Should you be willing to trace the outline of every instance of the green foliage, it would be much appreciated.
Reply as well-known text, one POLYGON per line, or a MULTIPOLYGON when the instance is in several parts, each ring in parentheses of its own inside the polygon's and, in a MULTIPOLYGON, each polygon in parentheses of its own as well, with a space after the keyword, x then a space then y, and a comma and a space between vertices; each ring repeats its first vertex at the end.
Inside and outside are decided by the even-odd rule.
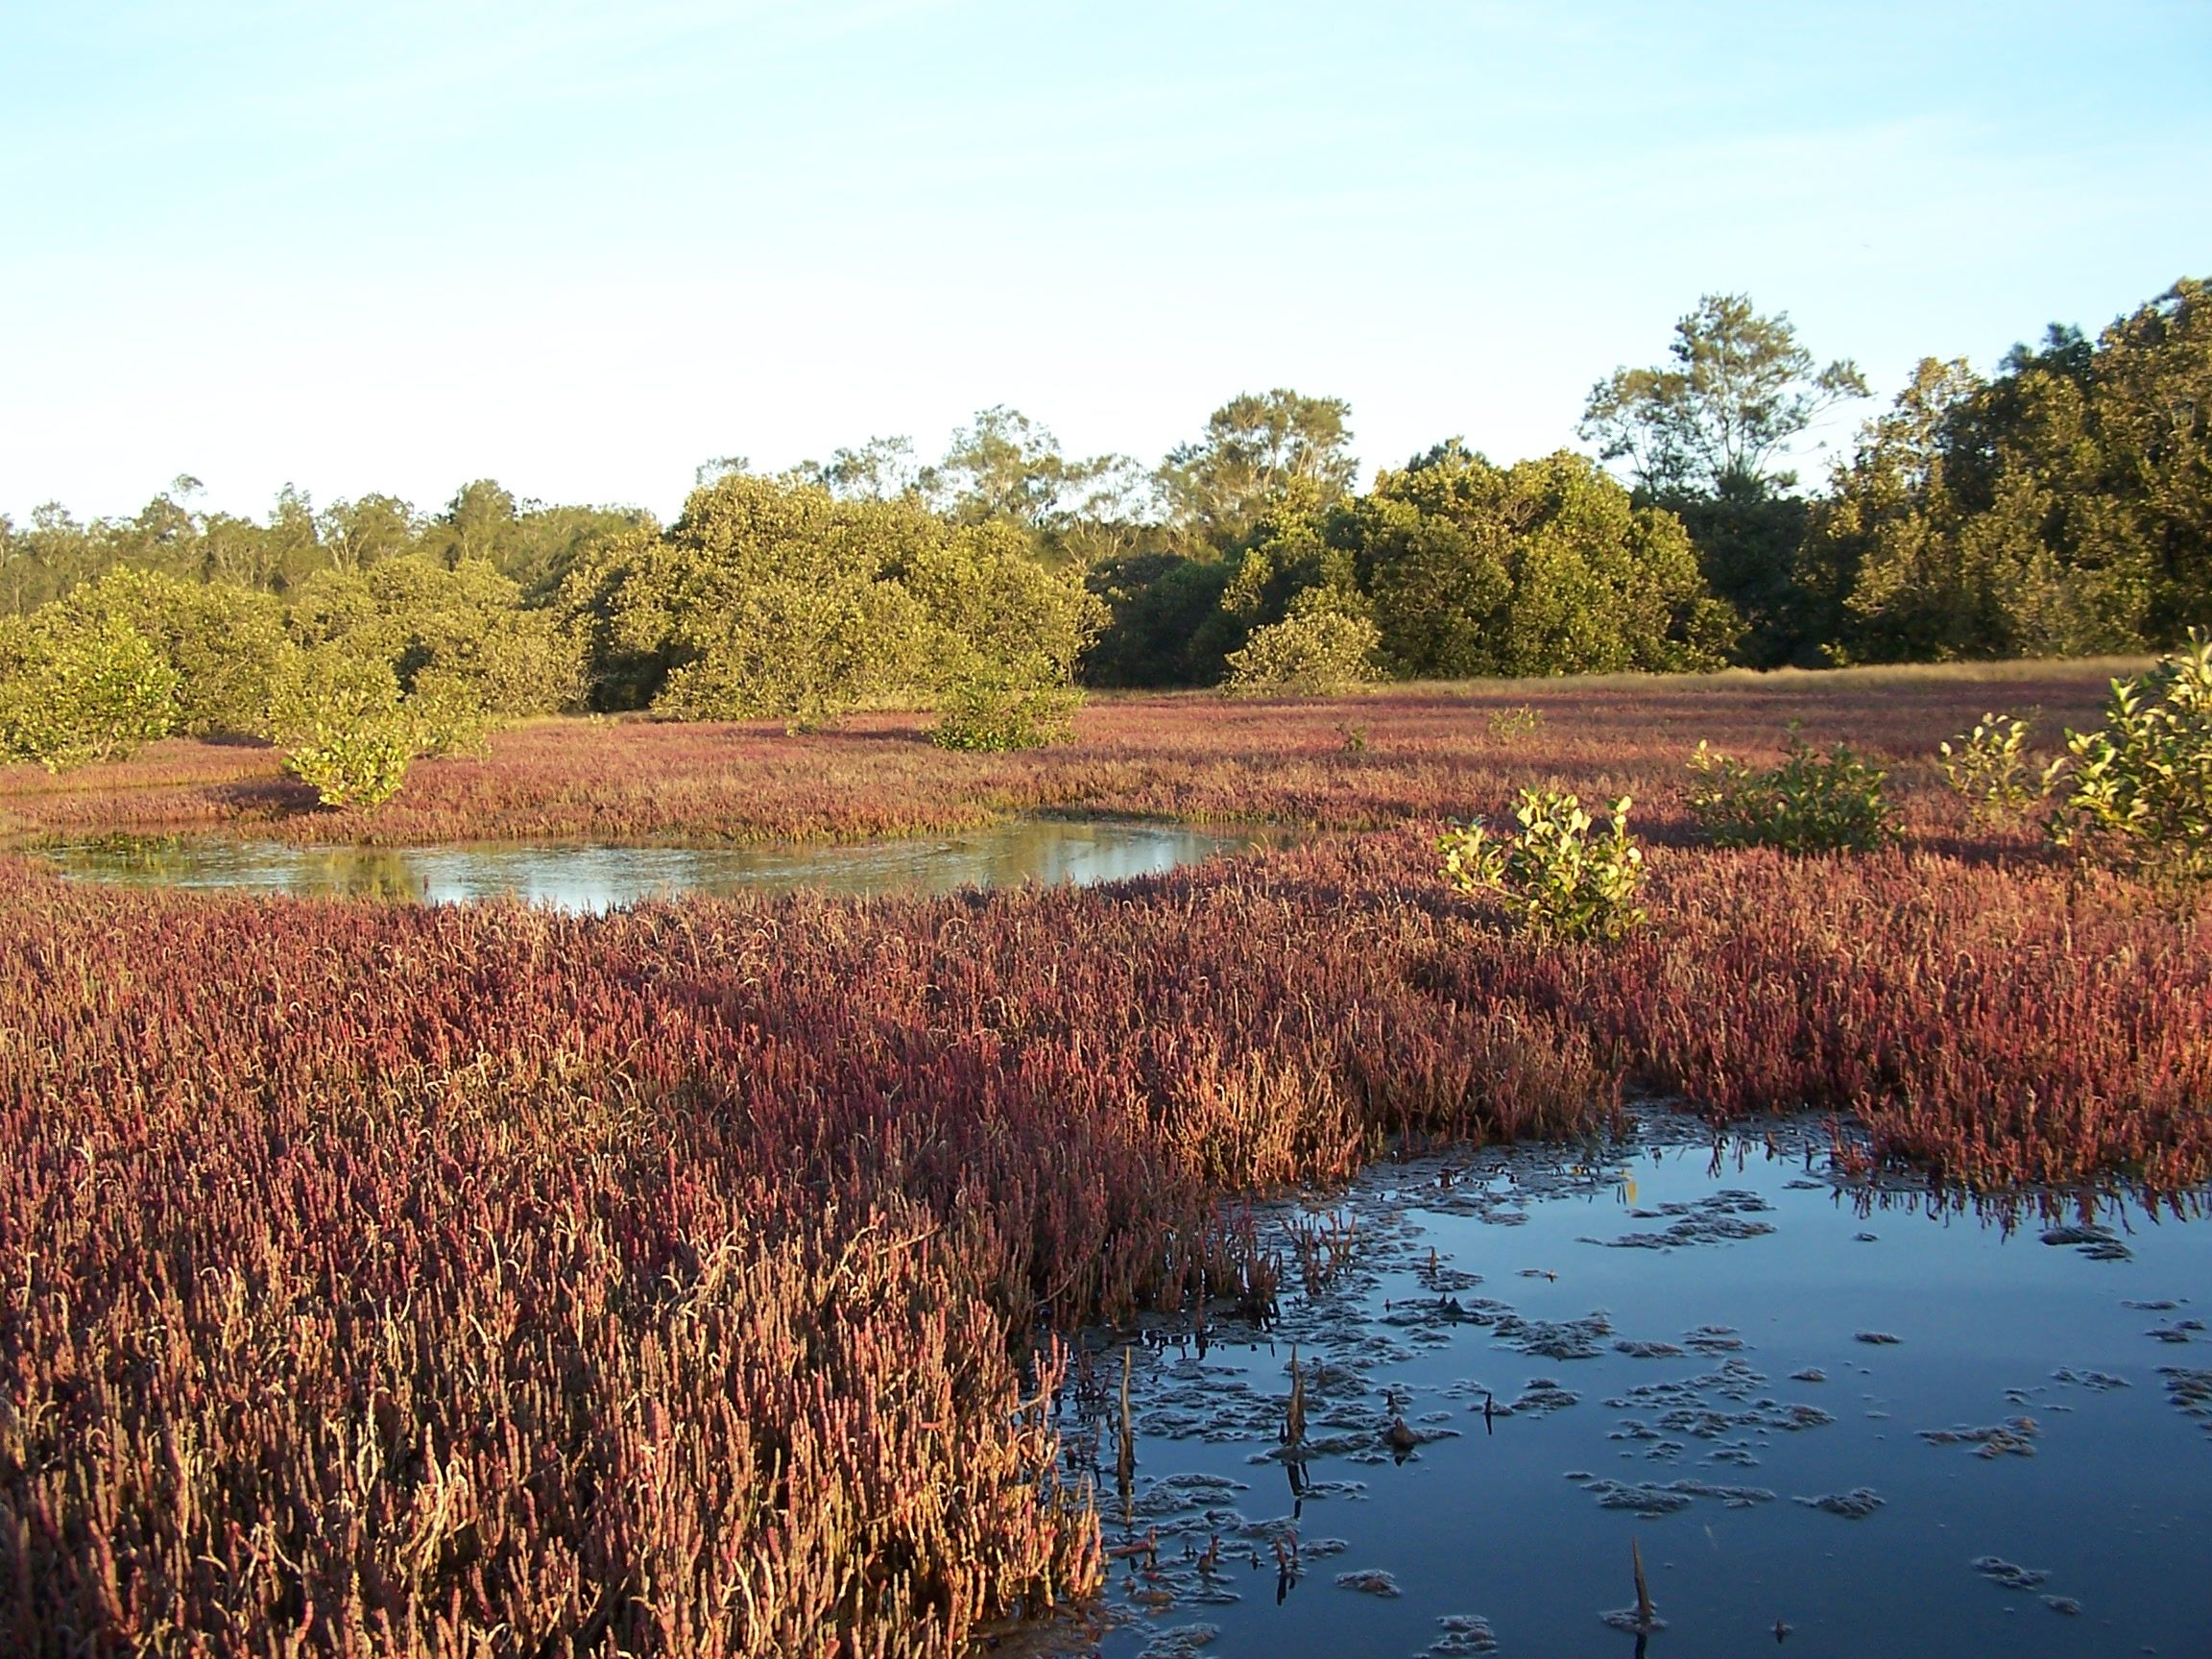
POLYGON ((1607 460, 1629 459, 1640 486, 1657 495, 1680 489, 1717 490, 1726 480, 1769 482, 1785 488, 1794 475, 1770 469, 1774 456, 1826 409, 1846 398, 1865 397, 1866 383, 1854 364, 1842 359, 1816 370, 1814 357, 1799 342, 1787 314, 1761 317, 1747 295, 1707 295, 1676 325, 1670 368, 1622 369, 1591 390, 1580 429, 1607 460))
POLYGON ((373 808, 391 797, 402 783, 409 762, 419 751, 423 733, 415 712, 403 706, 398 681, 391 666, 381 659, 352 656, 333 645, 290 652, 278 672, 269 715, 269 734, 286 753, 286 768, 316 790, 325 806, 373 808))
MULTIPOLYGON (((1045 535, 1063 530, 1077 518, 1092 516, 1132 489, 1137 464, 1117 454, 1075 460, 1063 455, 1052 432, 1016 410, 1001 405, 978 412, 971 425, 957 430, 940 466, 922 469, 913 486, 951 520, 962 523, 1001 522, 1045 535)), ((880 439, 859 453, 842 450, 821 473, 824 483, 850 481, 847 488, 883 499, 900 492, 883 488, 895 474, 899 454, 880 439)))
POLYGON ((2212 283, 2186 278, 2103 331, 2089 363, 2090 405, 2100 461, 2096 493, 2081 505, 2085 532, 2082 561, 2099 568, 2140 569, 2145 593, 2141 637, 2153 644, 2178 645, 2212 613, 2212 283))
POLYGON ((1065 739, 1070 733, 1073 713, 1083 701, 1083 692, 1054 676, 1048 664, 1036 662, 1026 665, 986 665, 952 683, 938 694, 938 717, 929 736, 938 746, 951 750, 998 752, 1032 748, 1065 739))
POLYGON ((1237 569, 1218 557, 1200 559, 1166 550, 1122 554, 1092 567, 1085 580, 1090 589, 1106 606, 1106 622, 1082 661, 1086 683, 1106 687, 1217 684, 1226 673, 1225 653, 1235 645, 1221 602, 1237 569))
POLYGON ((2191 629, 2185 645, 2138 681, 2114 681, 2103 731, 2067 734, 2068 757, 2052 773, 2066 790, 2050 828, 2056 842, 2187 878, 2212 878, 2212 633, 2191 629))
POLYGON ((569 569, 597 543, 652 520, 637 510, 520 501, 494 481, 481 478, 462 487, 438 516, 419 521, 410 507, 388 496, 364 497, 354 517, 381 528, 381 558, 414 550, 451 569, 469 563, 486 565, 513 583, 530 604, 541 604, 554 592, 569 569))
POLYGON ((471 699, 487 716, 504 718, 557 711, 579 702, 584 683, 581 637, 549 612, 522 610, 518 586, 483 559, 464 558, 449 566, 422 554, 384 559, 364 571, 323 570, 300 586, 290 609, 290 632, 301 646, 332 645, 355 657, 389 662, 403 692, 411 692, 419 681, 432 681, 445 700, 471 699))
POLYGON ((499 718, 483 702, 480 687, 464 678, 434 670, 419 674, 401 701, 412 729, 414 751, 419 756, 439 757, 481 752, 499 718))
POLYGON ((1291 483, 1258 519, 1246 537, 1226 558, 1232 573, 1220 599, 1225 623, 1241 634, 1284 619, 1296 612, 1326 610, 1358 616, 1370 616, 1372 608, 1359 587, 1353 546, 1341 534, 1340 499, 1303 480, 1291 483))
POLYGON ((1770 846, 1796 853, 1873 849, 1896 839, 1893 813, 1881 789, 1887 774, 1839 742, 1827 756, 1811 748, 1792 725, 1783 763, 1767 771, 1712 752, 1702 740, 1688 763, 1694 779, 1688 802, 1693 815, 1718 844, 1725 847, 1770 846))
POLYGON ((1533 789, 1521 791, 1514 812, 1521 833, 1503 838, 1493 836, 1479 820, 1450 830, 1438 840, 1445 878, 1461 892, 1491 891, 1532 933, 1562 940, 1613 939, 1646 924, 1648 916, 1634 902, 1644 877, 1642 849, 1627 834, 1627 816, 1632 801, 1624 796, 1614 804, 1609 833, 1593 835, 1594 821, 1574 794, 1533 789))
POLYGON ((176 729, 191 734, 258 730, 285 642, 282 607, 273 596, 227 585, 184 580, 156 571, 121 565, 72 591, 56 609, 59 625, 95 629, 111 620, 126 623, 154 647, 177 679, 175 701, 176 729))
POLYGON ((321 805, 334 808, 356 807, 370 811, 390 798, 400 787, 414 752, 410 727, 378 723, 360 726, 331 726, 319 736, 301 739, 287 752, 286 768, 316 790, 321 805))
POLYGON ((1492 737, 1506 744, 1533 736, 1542 730, 1545 718, 1542 710, 1526 704, 1491 710, 1486 723, 1492 737))
POLYGON ((766 478, 733 472, 692 493, 683 517, 664 536, 618 538, 571 573, 561 601, 574 627, 662 713, 688 719, 778 718, 796 728, 818 726, 871 701, 930 701, 941 690, 978 679, 1013 685, 1065 685, 1107 612, 1075 570, 1046 567, 1024 530, 1001 517, 958 526, 931 512, 916 493, 889 499, 842 498, 807 477, 766 478))
POLYGON ((2059 338, 2044 355, 2018 350, 1999 379, 1984 382, 1964 364, 1925 361, 1892 411, 1869 425, 1851 463, 1837 472, 1829 500, 1817 507, 1807 544, 1809 568, 1821 569, 1839 596, 1835 655, 1857 660, 1924 661, 2036 655, 2062 656, 2138 648, 2152 577, 2144 544, 2103 533, 2094 414, 2081 353, 2059 338))
POLYGON ((652 708, 661 714, 686 720, 778 719, 794 731, 813 730, 832 722, 872 697, 913 685, 923 674, 919 660, 926 622, 914 599, 895 583, 852 582, 822 586, 788 577, 767 577, 733 591, 718 612, 687 618, 684 636, 695 655, 671 670, 652 708))
MULTIPOLYGON (((904 436, 874 437, 858 448, 839 447, 827 463, 804 461, 788 474, 790 481, 819 484, 840 499, 886 500, 923 493, 925 469, 917 466, 912 439, 904 436)), ((746 471, 748 466, 710 464, 696 472, 697 481, 704 486, 724 471, 746 471)), ((951 470, 954 463, 949 458, 945 470, 951 470)), ((740 457, 730 457, 729 462, 740 462, 740 457)))
POLYGON ((2212 290, 2187 279, 2091 339, 2055 325, 2038 347, 2016 347, 1993 378, 1981 378, 1964 364, 1925 361, 1892 411, 1868 427, 1850 465, 1838 470, 1807 543, 1809 561, 1843 597, 1838 653, 1862 661, 2081 654, 2175 644, 2212 609, 2212 290))
POLYGON ((1672 514, 1681 523, 1696 554, 1698 566, 1714 596, 1741 618, 1742 632, 1729 654, 1733 661, 1754 667, 1828 665, 1821 647, 1834 638, 1840 603, 1823 573, 1801 556, 1814 510, 1805 498, 1783 492, 1768 480, 1731 475, 1709 490, 1673 490, 1652 495, 1648 504, 1672 514))
MULTIPOLYGON (((314 530, 327 555, 327 569, 356 573, 415 550, 425 529, 413 505, 388 493, 371 493, 354 499, 338 498, 314 516, 314 530)), ((467 487, 455 500, 484 499, 487 492, 496 495, 511 516, 514 499, 496 486, 484 482, 467 487)))
POLYGON ((1455 442, 1437 446, 1399 472, 1382 472, 1370 495, 1345 513, 1332 534, 1350 544, 1381 632, 1384 656, 1399 673, 1418 677, 1696 670, 1720 666, 1738 631, 1732 613, 1710 595, 1682 525, 1670 514, 1636 507, 1626 490, 1584 457, 1563 453, 1500 469, 1455 442))
POLYGON ((1219 550, 1234 546, 1288 490, 1299 486, 1326 500, 1351 490, 1358 465, 1350 452, 1349 405, 1338 398, 1306 397, 1283 387, 1262 395, 1242 394, 1211 414, 1203 439, 1171 449, 1158 469, 1157 478, 1173 524, 1195 543, 1219 550))
POLYGON ((642 602, 645 587, 658 578, 665 541, 661 532, 641 527, 597 541, 567 568, 549 603, 561 631, 581 642, 587 665, 585 702, 592 712, 645 709, 664 684, 676 648, 666 613, 642 602))
POLYGON ((608 708, 649 704, 661 713, 686 719, 778 718, 796 728, 820 725, 865 702, 925 682, 927 617, 894 574, 951 532, 917 499, 841 500, 818 484, 731 473, 690 494, 682 517, 664 535, 616 538, 572 570, 562 590, 561 610, 578 631, 595 638, 601 663, 618 665, 627 693, 600 699, 608 708))
POLYGON ((1107 610, 1073 568, 1050 568, 1039 561, 1028 539, 1003 521, 958 529, 926 540, 898 565, 895 579, 919 607, 926 632, 908 648, 919 652, 908 672, 925 684, 941 686, 974 679, 978 671, 1013 684, 1066 685, 1106 619, 1107 610))
POLYGON ((1230 655, 1224 691, 1237 696, 1297 695, 1335 695, 1379 678, 1373 661, 1380 639, 1374 622, 1329 609, 1308 609, 1253 631, 1243 648, 1230 655))
POLYGON ((2031 776, 2027 761, 2027 747, 2031 725, 2028 720, 1988 712, 1968 731, 1939 744, 1940 767, 1949 785, 1972 804, 1977 814, 1994 818, 2021 810, 2043 792, 2031 776))
POLYGON ((303 493, 287 485, 264 521, 196 508, 199 481, 181 476, 133 516, 79 522, 55 503, 39 508, 27 529, 0 523, 0 611, 24 614, 123 567, 185 582, 283 596, 321 571, 365 572, 389 560, 418 554, 447 567, 468 561, 489 562, 535 602, 548 595, 572 565, 598 541, 651 520, 636 510, 520 502, 492 480, 465 485, 443 513, 429 517, 394 495, 373 493, 317 509, 303 493))
POLYGON ((321 805, 335 808, 357 807, 370 811, 390 798, 400 787, 413 754, 411 728, 378 723, 356 726, 332 725, 318 736, 301 739, 287 752, 286 769, 316 790, 321 805))
POLYGON ((179 675, 178 718, 193 733, 238 728, 265 700, 279 602, 289 637, 386 658, 410 697, 423 676, 452 708, 464 684, 489 718, 576 707, 820 721, 870 701, 926 705, 982 657, 1011 663, 1010 632, 1098 685, 1217 685, 1229 657, 1317 588, 1327 609, 1375 622, 1382 672, 1431 678, 2064 655, 2170 647, 2212 613, 2212 287, 2187 278, 2092 337, 2059 326, 1988 373, 1930 359, 1815 498, 1794 495, 1782 462, 1815 415, 1864 388, 1849 362, 1815 365, 1785 315, 1760 315, 1743 295, 1707 295, 1676 326, 1668 362, 1619 372, 1591 391, 1581 431, 1635 476, 1632 494, 1585 458, 1559 454, 1499 469, 1452 441, 1357 495, 1346 404, 1284 389, 1232 398, 1149 473, 1125 456, 1066 456, 1047 428, 1004 405, 980 411, 932 467, 902 438, 880 438, 770 480, 734 456, 713 463, 667 533, 638 510, 538 504, 478 478, 432 512, 376 492, 321 506, 288 485, 262 521, 205 508, 198 480, 180 476, 133 514, 81 522, 55 502, 0 526, 0 615, 58 602, 129 622, 179 675))
POLYGON ((156 647, 121 617, 108 616, 78 624, 50 608, 28 619, 8 619, 0 631, 0 759, 35 761, 52 772, 128 757, 143 745, 174 730, 178 678, 156 647))
MULTIPOLYGON (((110 702, 164 685, 171 706, 164 716, 107 712, 108 732, 268 732, 275 721, 299 744, 306 765, 330 777, 334 795, 361 799, 396 782, 406 755, 474 747, 497 719, 561 708, 574 701, 581 686, 582 643, 550 613, 522 609, 517 585, 481 560, 465 559, 450 566, 415 553, 386 553, 362 569, 324 568, 301 581, 286 607, 270 595, 218 582, 189 581, 153 569, 119 565, 42 610, 24 637, 53 661, 36 671, 42 684, 84 682, 110 702), (151 681, 137 673, 137 650, 151 650, 161 672, 151 681), (113 661, 108 678, 84 679, 102 653, 113 661), (386 679, 392 703, 405 699, 405 722, 382 708, 386 679), (313 734, 318 704, 331 705, 325 733, 313 734)), ((87 716, 49 698, 19 698, 18 728, 59 760, 128 750, 138 738, 65 736, 87 716)))

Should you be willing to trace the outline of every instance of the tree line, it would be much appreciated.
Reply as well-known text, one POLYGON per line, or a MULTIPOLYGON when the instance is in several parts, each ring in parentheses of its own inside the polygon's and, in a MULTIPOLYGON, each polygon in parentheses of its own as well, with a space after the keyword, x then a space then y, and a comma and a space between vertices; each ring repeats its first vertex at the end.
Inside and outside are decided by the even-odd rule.
POLYGON ((1784 442, 1834 400, 1865 393, 1856 368, 1842 361, 1816 371, 1783 319, 1759 318, 1742 297, 1709 298, 1679 324, 1667 368, 1620 372, 1593 391, 1582 430, 1609 460, 1626 462, 1639 499, 1675 513, 1697 546, 1703 574, 1744 625, 1734 656, 1748 666, 2084 655, 2171 648, 2212 616, 2212 296, 2201 280, 2185 279, 2090 338, 2074 326, 2053 324, 2039 344, 2016 346, 1987 377, 1962 360, 1923 359, 1889 409, 1866 421, 1820 492, 1805 496, 1773 459, 1784 442))
POLYGON ((81 522, 56 504, 0 527, 0 742, 38 684, 126 685, 142 668, 163 686, 174 730, 268 729, 277 709, 346 680, 356 701, 448 709, 453 723, 575 708, 814 723, 878 700, 1050 712, 1074 685, 1320 689, 1363 680, 2064 655, 2170 647, 2212 612, 2212 298, 2186 279, 2092 337, 2059 325, 1984 374, 1931 358, 1810 493, 1783 463, 1794 439, 1867 387, 1849 361, 1817 364, 1785 315, 1762 315, 1746 296, 1707 296, 1677 324, 1665 364, 1620 370, 1591 389, 1579 432, 1598 455, 1565 452, 1502 466, 1450 439, 1359 489, 1347 404, 1285 389, 1234 397, 1151 469, 1122 455, 1070 456, 1046 426, 1005 406, 983 411, 927 464, 905 438, 879 438, 771 476, 732 456, 709 464, 672 524, 635 509, 536 504, 480 479, 430 514, 385 494, 315 505, 288 487, 264 522, 197 508, 198 483, 182 477, 134 516, 81 522))

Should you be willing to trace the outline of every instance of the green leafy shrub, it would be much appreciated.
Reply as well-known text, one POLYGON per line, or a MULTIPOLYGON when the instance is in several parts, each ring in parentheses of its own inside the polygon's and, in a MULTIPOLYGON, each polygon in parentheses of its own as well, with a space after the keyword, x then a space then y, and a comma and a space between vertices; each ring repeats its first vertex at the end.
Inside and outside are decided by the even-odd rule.
POLYGON ((898 582, 818 581, 770 576, 733 590, 720 611, 691 618, 685 649, 697 652, 671 670, 652 707, 663 716, 685 720, 780 719, 793 733, 826 727, 867 701, 918 677, 912 660, 927 628, 918 604, 898 582))
POLYGON ((519 587, 483 560, 464 558, 451 565, 420 554, 386 559, 362 571, 320 570, 299 586, 288 606, 291 636, 302 647, 332 646, 355 657, 380 657, 391 663, 403 693, 412 697, 425 680, 467 688, 467 700, 494 716, 518 717, 574 707, 583 694, 583 637, 547 612, 521 608, 519 587))
POLYGON ((282 606, 274 596, 221 584, 180 580, 157 571, 125 566, 77 588, 54 609, 65 626, 96 629, 110 620, 126 623, 140 635, 177 677, 175 730, 191 735, 253 730, 267 706, 273 673, 285 646, 282 606))
POLYGON ((1492 737, 1506 744, 1536 735, 1544 725, 1544 712, 1530 705, 1524 704, 1492 710, 1488 717, 1488 727, 1492 737))
POLYGON ((929 735, 939 747, 960 751, 1008 751, 1032 748, 1065 739, 1083 695, 1079 689, 1034 669, 992 665, 977 669, 947 685, 938 695, 937 721, 929 735))
POLYGON ((1939 745, 1940 767, 1950 786, 1972 804, 1977 814, 1995 818, 2020 810, 2043 793, 2027 764, 2027 744, 2031 726, 2028 720, 1989 712, 1970 730, 1939 745))
POLYGON ((290 653, 278 672, 272 698, 268 734, 286 751, 286 769, 315 789, 323 805, 373 809, 397 791, 422 736, 416 713, 402 705, 397 675, 383 659, 352 657, 331 646, 290 653))
POLYGON ((1090 591, 1076 567, 1052 569, 1038 562, 1031 540, 1008 523, 995 522, 961 526, 941 541, 934 531, 919 539, 923 544, 898 556, 896 585, 920 608, 922 623, 906 652, 919 658, 920 685, 940 689, 970 677, 973 661, 996 663, 1029 674, 1038 686, 1066 685, 1107 617, 1105 604, 1090 591))
POLYGON ((1870 850, 1896 839, 1893 813, 1882 791, 1887 774, 1840 742, 1826 756, 1807 745, 1793 725, 1781 765, 1764 770, 1713 752, 1701 741, 1688 763, 1694 779, 1688 804, 1695 818, 1718 844, 1725 847, 1770 846, 1798 853, 1870 850))
POLYGON ((381 805, 399 789, 414 753, 412 739, 404 728, 381 724, 372 726, 331 729, 319 737, 302 741, 288 751, 287 768, 315 790, 322 805, 333 807, 358 806, 367 811, 381 805))
POLYGON ((1492 835, 1480 821, 1453 829, 1438 840, 1444 878, 1462 892, 1490 890, 1531 932, 1568 940, 1613 939, 1647 922, 1647 913, 1634 902, 1644 876, 1642 850, 1627 833, 1628 797, 1614 803, 1609 834, 1593 836, 1594 821, 1575 795, 1547 790, 1523 790, 1513 814, 1522 831, 1505 839, 1492 835))
POLYGON ((1254 630, 1241 649, 1227 656, 1229 673, 1223 688, 1231 695, 1334 695, 1379 679, 1374 661, 1381 636, 1373 621, 1329 610, 1313 610, 1254 630))
POLYGON ((2066 791, 2049 828, 2056 843, 2190 878, 2212 878, 2212 634, 2192 628, 2185 647, 2169 655, 2138 681, 2115 680, 2107 705, 2105 729, 2090 733, 2067 733, 2068 754, 2050 775, 2066 791))
POLYGON ((53 773, 93 762, 123 758, 174 730, 179 679, 155 645, 127 622, 112 616, 83 625, 51 611, 25 620, 10 619, 0 631, 0 759, 35 761, 53 773))
POLYGON ((482 752, 490 731, 499 722, 496 715, 484 705, 480 684, 442 670, 429 670, 420 674, 402 699, 402 707, 412 723, 417 755, 435 757, 482 752))

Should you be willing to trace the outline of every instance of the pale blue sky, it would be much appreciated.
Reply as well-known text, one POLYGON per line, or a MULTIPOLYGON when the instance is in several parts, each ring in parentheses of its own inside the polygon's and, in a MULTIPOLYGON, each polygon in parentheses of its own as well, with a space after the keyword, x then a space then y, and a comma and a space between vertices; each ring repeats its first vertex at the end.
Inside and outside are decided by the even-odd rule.
POLYGON ((0 0, 0 512, 58 497, 83 514, 131 511, 180 470, 206 480, 206 504, 260 515, 288 479, 322 500, 385 488, 432 507, 480 474, 540 498, 676 508, 701 459, 737 451, 775 468, 881 433, 909 432, 928 454, 978 407, 1007 401, 1055 428, 1069 449, 1157 456, 1235 392, 1281 385, 1346 397, 1370 469, 1456 432, 1502 461, 1570 445, 1584 395, 1614 365, 1660 360, 1672 324, 1705 290, 1741 290, 1791 316, 1816 354, 1856 356, 1886 399, 1920 354, 1993 359, 2056 318, 2096 328, 2186 275, 2212 276, 2212 3, 2170 0, 2079 4, 1636 5, 855 3, 166 4, 0 0))

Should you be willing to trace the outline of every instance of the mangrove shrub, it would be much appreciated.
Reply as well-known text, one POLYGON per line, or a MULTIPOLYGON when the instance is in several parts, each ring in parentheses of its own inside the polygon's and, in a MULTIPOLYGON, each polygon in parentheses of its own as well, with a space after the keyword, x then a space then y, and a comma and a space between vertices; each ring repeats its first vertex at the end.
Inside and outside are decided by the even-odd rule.
POLYGON ((1949 785, 1971 804, 1977 815, 1996 818, 2022 809, 2041 793, 2027 764, 2027 745, 2031 728, 2029 720, 1989 712, 1966 732, 1939 744, 1939 766, 1949 785))
POLYGON ((1242 648, 1229 655, 1224 689, 1232 695, 1334 695, 1380 678, 1373 663, 1381 637, 1373 621, 1334 610, 1316 609, 1295 613, 1280 621, 1255 629, 1242 648))
POLYGON ((947 686, 938 694, 936 722, 929 736, 940 747, 958 751, 999 752, 1032 748, 1062 740, 1069 734, 1074 711, 1083 703, 1082 691, 1036 666, 986 665, 947 686))
POLYGON ((2139 680, 2114 681, 2104 730, 2068 735, 2068 754, 2059 771, 2065 792, 2051 830, 2056 841, 2194 878, 2212 876, 2212 633, 2192 628, 2185 647, 2169 655, 2139 680))
POLYGON ((1492 834, 1480 820, 1449 830, 1438 842, 1444 878, 1462 892, 1489 891, 1533 933, 1564 940, 1611 939, 1644 925, 1648 917, 1634 902, 1644 878, 1642 851, 1627 832, 1628 797, 1614 803, 1609 831, 1594 835, 1595 821, 1574 794, 1527 788, 1521 792, 1514 812, 1521 832, 1501 838, 1492 834))
POLYGON ((80 625, 47 608, 29 619, 0 618, 0 759, 36 762, 55 772, 93 762, 122 758, 175 729, 178 678, 155 646, 126 621, 112 615, 80 625))
POLYGON ((269 714, 269 734, 286 753, 286 769, 316 790, 320 802, 326 806, 374 808, 397 792, 419 747, 421 735, 415 711, 404 707, 397 675, 386 661, 326 646, 289 653, 278 674, 269 714))
POLYGON ((1782 763, 1765 770, 1715 753, 1702 740, 1687 763, 1694 778, 1688 804, 1695 818, 1718 845, 1727 847, 1768 846, 1798 853, 1871 850, 1895 839, 1894 814, 1882 790, 1887 774, 1840 742, 1827 755, 1811 748, 1792 726, 1782 763))
POLYGON ((1501 469, 1454 441, 1420 456, 1402 471, 1384 472, 1334 534, 1355 545, 1356 564, 1381 631, 1382 654, 1399 674, 1427 678, 1707 669, 1722 665, 1741 629, 1734 612, 1708 589, 1687 534, 1672 514, 1637 506, 1628 492, 1586 458, 1564 452, 1501 469))
POLYGON ((77 589, 51 609, 59 622, 74 628, 96 630, 109 622, 125 623, 152 646, 175 678, 174 729, 192 735, 254 732, 260 728, 286 639, 282 605, 271 595, 223 584, 184 580, 155 570, 122 565, 77 589))

